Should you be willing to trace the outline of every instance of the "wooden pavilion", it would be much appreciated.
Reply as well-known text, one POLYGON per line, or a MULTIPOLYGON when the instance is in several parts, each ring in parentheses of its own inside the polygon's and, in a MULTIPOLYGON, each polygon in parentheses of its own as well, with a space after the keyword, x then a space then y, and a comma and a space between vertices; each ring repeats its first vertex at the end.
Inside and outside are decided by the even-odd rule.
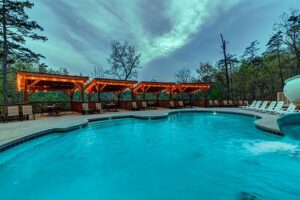
POLYGON ((136 85, 133 90, 134 95, 140 93, 143 95, 143 99, 145 99, 145 95, 146 93, 150 93, 154 94, 157 98, 157 102, 159 99, 159 95, 163 92, 165 92, 169 94, 171 98, 173 92, 177 91, 176 90, 176 85, 175 83, 167 82, 149 82, 143 81, 136 85))
POLYGON ((17 87, 18 91, 24 91, 24 103, 28 103, 30 95, 31 95, 38 91, 42 91, 46 92, 51 91, 62 91, 71 98, 71 102, 73 100, 73 96, 76 91, 81 91, 82 102, 84 99, 84 85, 88 82, 88 77, 76 76, 53 74, 40 73, 36 72, 18 71, 17 74, 17 87))
POLYGON ((178 84, 170 82, 147 82, 143 81, 145 82, 141 82, 135 86, 133 91, 135 95, 139 93, 142 93, 143 97, 144 100, 145 98, 145 93, 153 93, 157 98, 157 103, 159 100, 159 95, 163 92, 167 92, 165 93, 169 94, 169 98, 172 99, 172 95, 175 94, 180 94, 187 93, 189 97, 191 102, 192 95, 197 92, 201 91, 204 92, 205 96, 205 106, 207 103, 207 93, 211 86, 211 84, 207 83, 178 83, 178 84))
POLYGON ((198 92, 203 92, 205 97, 205 106, 207 106, 208 90, 211 88, 212 84, 208 83, 180 83, 175 86, 180 94, 186 93, 189 97, 189 101, 190 103, 193 95, 194 94, 198 92))

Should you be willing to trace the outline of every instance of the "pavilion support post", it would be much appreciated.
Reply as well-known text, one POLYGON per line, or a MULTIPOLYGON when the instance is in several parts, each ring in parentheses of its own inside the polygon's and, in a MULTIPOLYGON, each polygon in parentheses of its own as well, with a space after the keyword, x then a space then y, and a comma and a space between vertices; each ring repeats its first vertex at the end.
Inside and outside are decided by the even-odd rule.
POLYGON ((156 95, 156 100, 158 107, 159 105, 159 100, 160 92, 157 92, 156 95))
POLYGON ((144 90, 143 95, 143 100, 146 100, 146 97, 145 99, 146 95, 144 90))
POLYGON ((117 94, 118 104, 120 104, 121 92, 118 92, 117 94))
POLYGON ((189 104, 192 105, 192 99, 193 93, 191 92, 188 93, 189 99, 189 104))
POLYGON ((25 90, 24 91, 24 103, 28 103, 29 102, 29 98, 28 91, 27 89, 25 90))
POLYGON ((83 103, 84 101, 85 94, 84 91, 84 87, 85 86, 81 85, 81 99, 83 103))
POLYGON ((98 92, 98 102, 102 101, 101 100, 101 92, 98 91, 97 94, 98 92))
POLYGON ((204 89, 205 101, 205 107, 208 107, 208 89, 204 89))
POLYGON ((135 94, 132 86, 130 89, 132 101, 135 101, 135 94))
POLYGON ((92 94, 88 93, 88 103, 92 102, 91 101, 91 95, 92 94))
POLYGON ((73 102, 74 92, 75 91, 71 91, 70 94, 70 98, 71 104, 73 102))

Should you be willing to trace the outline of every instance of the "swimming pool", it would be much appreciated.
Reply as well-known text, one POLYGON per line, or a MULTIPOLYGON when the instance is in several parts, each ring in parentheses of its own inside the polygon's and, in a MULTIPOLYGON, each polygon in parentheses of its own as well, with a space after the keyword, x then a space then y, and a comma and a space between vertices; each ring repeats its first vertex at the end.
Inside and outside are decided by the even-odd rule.
POLYGON ((103 121, 91 123, 85 128, 64 134, 52 134, 26 143, 4 152, 0 153, 0 189, 1 199, 90 199, 113 200, 125 199, 136 200, 170 199, 174 200, 185 199, 191 200, 208 199, 300 199, 300 150, 297 143, 257 130, 253 125, 254 118, 245 116, 229 114, 197 113, 181 113, 172 115, 166 119, 154 120, 122 119, 103 121))

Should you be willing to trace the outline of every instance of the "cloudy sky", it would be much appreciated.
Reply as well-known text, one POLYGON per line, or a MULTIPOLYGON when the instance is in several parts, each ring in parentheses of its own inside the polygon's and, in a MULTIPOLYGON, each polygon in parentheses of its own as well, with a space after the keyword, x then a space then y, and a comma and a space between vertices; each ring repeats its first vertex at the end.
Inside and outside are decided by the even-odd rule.
POLYGON ((291 8, 300 8, 300 0, 33 0, 35 6, 29 15, 45 28, 44 34, 50 39, 46 42, 27 42, 30 47, 43 54, 47 58, 42 61, 54 68, 65 67, 73 74, 79 74, 90 75, 95 65, 101 64, 104 68, 108 67, 107 59, 111 53, 110 44, 111 40, 127 41, 136 47, 138 51, 142 53, 141 64, 142 68, 139 73, 139 80, 149 80, 154 79, 162 81, 170 81, 174 79, 174 73, 183 68, 188 68, 194 71, 200 61, 213 63, 221 57, 219 45, 220 41, 219 33, 223 33, 225 39, 230 41, 229 52, 240 56, 246 47, 254 40, 259 40, 262 50, 272 32, 273 24, 283 12, 287 12, 291 8))

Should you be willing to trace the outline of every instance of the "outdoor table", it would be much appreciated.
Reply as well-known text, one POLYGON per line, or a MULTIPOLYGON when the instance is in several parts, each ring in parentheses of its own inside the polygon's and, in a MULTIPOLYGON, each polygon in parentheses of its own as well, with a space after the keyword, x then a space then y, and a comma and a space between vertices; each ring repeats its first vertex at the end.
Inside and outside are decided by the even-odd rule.
POLYGON ((147 105, 148 105, 150 109, 156 109, 156 107, 157 103, 155 102, 148 102, 147 105))

